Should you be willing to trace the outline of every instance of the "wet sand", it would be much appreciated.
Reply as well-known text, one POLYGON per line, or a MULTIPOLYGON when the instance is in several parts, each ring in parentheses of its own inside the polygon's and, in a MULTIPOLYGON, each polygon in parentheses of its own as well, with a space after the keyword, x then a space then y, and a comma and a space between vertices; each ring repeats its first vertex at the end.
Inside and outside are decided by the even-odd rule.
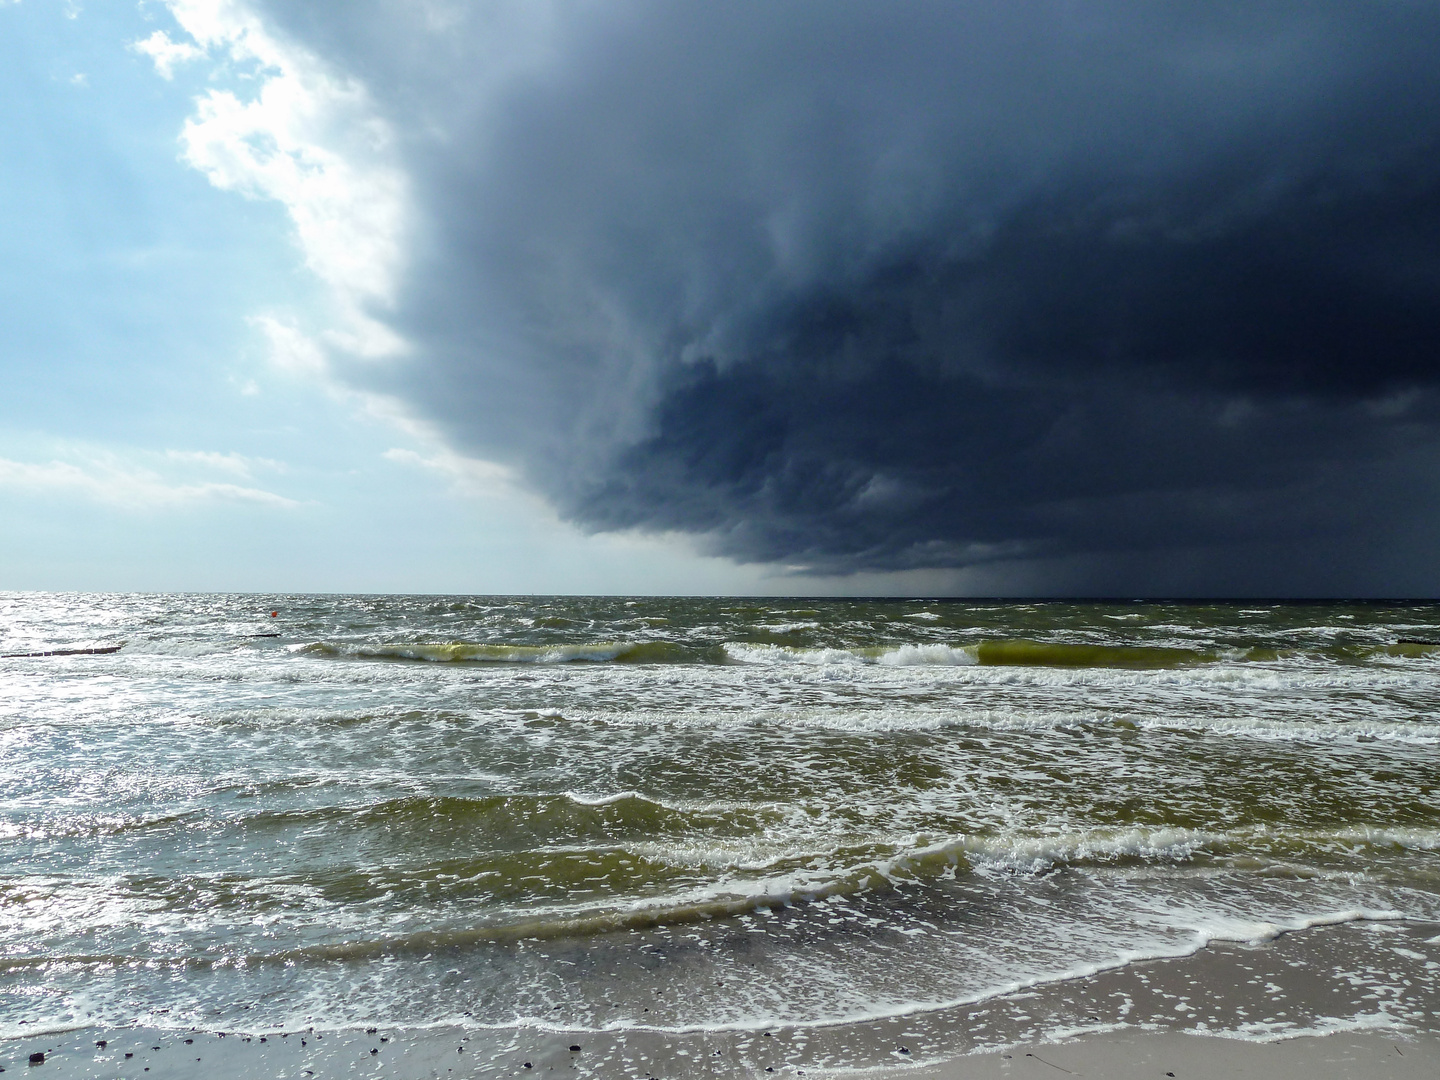
POLYGON ((1056 1078, 1067 1075, 1130 1080, 1171 1077, 1210 1080, 1217 1078, 1252 1078, 1270 1080, 1320 1080, 1326 1078, 1434 1077, 1440 1074, 1440 1044, 1435 1040, 1416 1042, 1378 1034, 1311 1036, 1265 1044, 1174 1033, 1144 1033, 1121 1036, 1089 1036, 1065 1043, 977 1056, 933 1068, 913 1071, 908 1076, 952 1080, 1056 1078))
POLYGON ((1407 923, 1353 923, 1290 934, 1260 945, 1215 944, 1190 957, 1139 963, 1060 983, 1015 991, 977 1004, 857 1023, 750 1030, 671 1032, 649 1030, 569 1031, 527 1026, 495 1030, 456 1026, 256 1032, 94 1028, 23 1036, 0 1043, 0 1067, 46 1078, 297 1077, 529 1077, 554 1074, 651 1078, 790 1075, 812 1077, 872 1075, 932 1080, 1077 1076, 1132 1077, 1264 1077, 1268 1080, 1440 1076, 1440 925, 1407 923))

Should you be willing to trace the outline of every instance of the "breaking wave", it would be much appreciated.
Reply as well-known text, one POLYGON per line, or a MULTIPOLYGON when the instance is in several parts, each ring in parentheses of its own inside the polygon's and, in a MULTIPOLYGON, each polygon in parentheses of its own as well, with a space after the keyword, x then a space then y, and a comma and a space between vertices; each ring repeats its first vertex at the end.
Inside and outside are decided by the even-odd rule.
POLYGON ((417 661, 439 663, 561 664, 566 663, 689 664, 713 664, 726 662, 727 657, 721 648, 695 647, 668 641, 643 641, 537 645, 464 642, 428 643, 338 644, 319 642, 290 646, 292 652, 310 656, 389 661, 417 661))
POLYGON ((664 640, 529 644, 479 642, 339 643, 320 641, 286 646, 291 653, 311 657, 380 661, 489 664, 670 664, 675 665, 764 664, 922 666, 972 666, 1087 669, 1172 670, 1218 664, 1337 663, 1435 658, 1440 644, 1413 642, 1344 645, 1313 651, 1267 647, 1205 648, 1170 645, 1050 642, 1018 638, 992 638, 969 643, 928 642, 805 646, 749 641, 730 641, 718 644, 693 644, 664 640))

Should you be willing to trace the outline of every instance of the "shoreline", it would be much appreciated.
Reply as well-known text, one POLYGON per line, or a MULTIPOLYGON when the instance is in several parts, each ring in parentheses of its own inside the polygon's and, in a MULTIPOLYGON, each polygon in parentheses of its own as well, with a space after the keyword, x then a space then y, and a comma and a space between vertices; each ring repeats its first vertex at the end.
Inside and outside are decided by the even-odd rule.
POLYGON ((1263 944, 1214 943, 1188 957, 1140 962, 955 1008, 819 1027, 777 1025, 768 1030, 734 1029, 671 1033, 639 1029, 549 1031, 527 1026, 501 1029, 456 1026, 289 1030, 253 1033, 100 1026, 21 1036, 0 1042, 0 1067, 35 1069, 27 1077, 155 1079, 206 1074, 218 1080, 255 1076, 318 1077, 520 1077, 556 1073, 647 1078, 791 1075, 813 1077, 877 1075, 930 1080, 1071 1075, 1139 1077, 1235 1075, 1300 1080, 1316 1077, 1435 1076, 1440 1068, 1440 923, 1345 923, 1289 933, 1263 944), (44 1062, 29 1066, 31 1053, 44 1053, 44 1062))

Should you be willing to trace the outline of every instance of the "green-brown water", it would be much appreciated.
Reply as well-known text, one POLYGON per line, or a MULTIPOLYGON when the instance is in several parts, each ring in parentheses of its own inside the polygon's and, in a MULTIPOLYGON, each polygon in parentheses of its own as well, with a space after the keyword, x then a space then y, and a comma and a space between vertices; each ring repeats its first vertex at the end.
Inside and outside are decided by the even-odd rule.
POLYGON ((820 1022, 921 1010, 1146 957, 1185 954, 1213 937, 1247 939, 1328 921, 1440 917, 1440 645, 1440 617, 1437 605, 1210 605, 791 600, 0 594, 0 652, 22 653, 123 644, 117 653, 0 660, 0 1032, 77 1023, 266 1028, 374 1022, 684 1028, 820 1022))

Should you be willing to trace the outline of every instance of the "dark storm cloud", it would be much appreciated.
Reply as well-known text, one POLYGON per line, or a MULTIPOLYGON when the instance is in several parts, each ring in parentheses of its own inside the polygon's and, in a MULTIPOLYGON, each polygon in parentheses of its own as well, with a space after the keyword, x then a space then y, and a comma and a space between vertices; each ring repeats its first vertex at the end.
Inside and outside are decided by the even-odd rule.
MULTIPOLYGON (((970 565, 995 560, 1306 546, 1363 557, 1383 536, 1424 527, 1440 416, 1440 8, 1432 3, 945 3, 584 4, 448 8, 374 4, 336 24, 313 5, 271 8, 280 23, 365 81, 406 136, 406 154, 427 223, 396 321, 421 351, 390 386, 436 418, 464 448, 513 463, 581 525, 697 532, 722 554, 834 572, 970 565)), ((1318 563, 1300 586, 1325 591, 1318 563)))

